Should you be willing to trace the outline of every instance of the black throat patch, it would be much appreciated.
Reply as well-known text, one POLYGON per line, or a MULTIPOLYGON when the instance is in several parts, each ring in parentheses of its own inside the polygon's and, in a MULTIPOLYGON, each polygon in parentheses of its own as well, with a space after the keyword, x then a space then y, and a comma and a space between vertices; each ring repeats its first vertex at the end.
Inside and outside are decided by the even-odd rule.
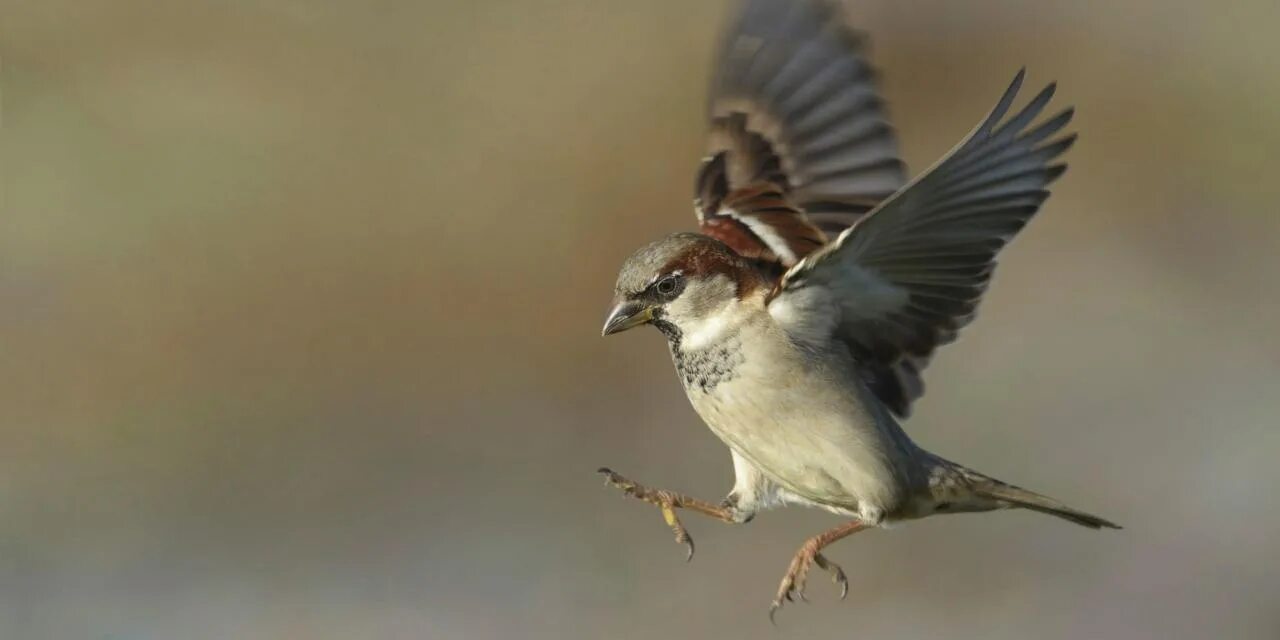
POLYGON ((737 368, 744 360, 741 350, 741 340, 736 334, 722 339, 716 344, 697 350, 688 350, 683 348, 678 339, 669 341, 676 370, 687 390, 698 389, 703 392, 709 392, 721 383, 731 380, 736 376, 737 368))

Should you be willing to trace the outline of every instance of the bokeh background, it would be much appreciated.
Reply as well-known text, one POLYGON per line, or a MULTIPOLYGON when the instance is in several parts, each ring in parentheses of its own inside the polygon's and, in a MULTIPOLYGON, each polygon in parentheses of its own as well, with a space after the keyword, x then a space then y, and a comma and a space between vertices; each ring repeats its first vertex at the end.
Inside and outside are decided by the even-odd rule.
POLYGON ((1269 0, 1076 2, 849 2, 851 19, 870 33, 906 159, 919 171, 979 121, 1021 64, 1034 84, 1060 80, 1059 104, 1075 103, 1080 141, 1048 207, 1009 250, 978 322, 935 360, 909 429, 926 447, 1127 524, 1125 531, 1095 533, 1025 512, 938 518, 856 537, 832 549, 854 579, 845 603, 822 578, 770 628, 765 610, 796 544, 836 521, 828 514, 784 509, 736 529, 689 517, 700 555, 688 566, 655 510, 604 489, 593 469, 605 463, 635 478, 718 500, 732 482, 728 454, 689 409, 656 332, 598 338, 617 264, 640 243, 691 225, 690 182, 701 151, 701 102, 715 36, 732 2, 503 1, 0 1, 0 637, 10 639, 315 638, 1275 638, 1280 636, 1280 340, 1280 223, 1275 158, 1280 148, 1280 80, 1275 72, 1280 7, 1269 0))

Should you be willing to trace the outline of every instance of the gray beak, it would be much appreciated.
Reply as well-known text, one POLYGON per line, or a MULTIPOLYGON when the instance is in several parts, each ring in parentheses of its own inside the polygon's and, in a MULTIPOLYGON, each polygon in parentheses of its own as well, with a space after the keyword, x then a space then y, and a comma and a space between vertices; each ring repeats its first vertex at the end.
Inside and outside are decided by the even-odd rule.
POLYGON ((653 308, 635 301, 624 301, 618 303, 610 312, 603 327, 602 336, 606 336, 633 328, 651 322, 653 318, 653 308))

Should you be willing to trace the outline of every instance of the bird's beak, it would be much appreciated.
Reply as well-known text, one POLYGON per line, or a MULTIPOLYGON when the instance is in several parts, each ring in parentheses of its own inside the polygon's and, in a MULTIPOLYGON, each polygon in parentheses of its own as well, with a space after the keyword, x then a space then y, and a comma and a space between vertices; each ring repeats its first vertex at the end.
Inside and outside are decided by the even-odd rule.
POLYGON ((622 301, 615 306, 608 315, 602 331, 602 337, 623 331, 651 322, 653 318, 653 308, 637 301, 622 301))

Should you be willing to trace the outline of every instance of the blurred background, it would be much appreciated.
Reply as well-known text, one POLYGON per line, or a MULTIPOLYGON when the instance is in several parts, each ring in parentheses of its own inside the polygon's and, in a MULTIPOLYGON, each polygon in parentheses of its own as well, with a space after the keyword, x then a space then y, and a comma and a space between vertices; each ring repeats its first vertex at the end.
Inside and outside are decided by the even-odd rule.
POLYGON ((642 243, 693 224, 690 183, 703 146, 701 108, 713 43, 733 3, 545 1, 423 2, 0 0, 0 636, 6 639, 866 637, 887 638, 1275 638, 1280 636, 1280 427, 1280 319, 1276 153, 1280 150, 1279 7, 1271 0, 1078 2, 848 2, 851 20, 870 34, 906 160, 918 172, 970 131, 1024 63, 1032 85, 1059 80, 1059 104, 1075 103, 1080 140, 1047 208, 1007 252, 979 320, 935 359, 908 430, 932 450, 1124 523, 1125 531, 1095 533, 1027 512, 937 518, 852 538, 830 552, 854 577, 847 602, 819 575, 808 590, 815 604, 788 606, 771 629, 765 610, 798 543, 838 521, 828 514, 788 508, 735 528, 688 516, 700 553, 689 566, 655 510, 604 488, 593 470, 604 463, 638 480, 718 500, 732 484, 730 457, 688 407, 657 332, 598 337, 619 261, 642 243))

